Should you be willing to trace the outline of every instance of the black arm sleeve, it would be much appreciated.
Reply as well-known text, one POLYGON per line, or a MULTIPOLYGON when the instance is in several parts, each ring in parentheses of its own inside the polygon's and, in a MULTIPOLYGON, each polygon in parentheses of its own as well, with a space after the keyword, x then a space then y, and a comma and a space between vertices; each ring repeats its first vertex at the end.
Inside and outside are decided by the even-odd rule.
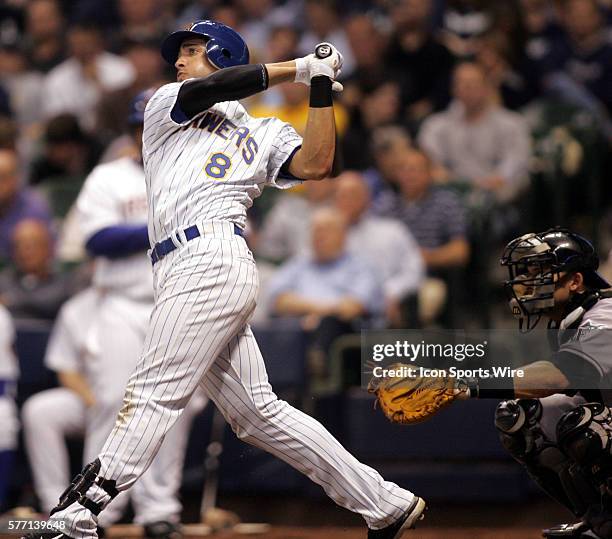
POLYGON ((237 100, 245 98, 267 89, 268 85, 268 74, 266 68, 263 64, 238 66, 221 69, 206 77, 186 81, 180 89, 177 98, 177 103, 181 110, 187 118, 191 118, 219 102, 237 100))

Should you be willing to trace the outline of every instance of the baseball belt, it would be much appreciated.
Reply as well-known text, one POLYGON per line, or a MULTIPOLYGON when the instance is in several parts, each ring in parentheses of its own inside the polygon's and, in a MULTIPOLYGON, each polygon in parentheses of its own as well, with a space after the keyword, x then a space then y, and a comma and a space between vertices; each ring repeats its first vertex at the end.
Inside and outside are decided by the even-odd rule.
MULTIPOLYGON (((168 237, 154 246, 150 253, 150 257, 153 265, 177 248, 177 246, 172 238, 168 237)), ((192 225, 183 230, 186 240, 190 241, 201 236, 201 233, 199 229, 196 225, 192 225)), ((241 228, 234 224, 234 234, 241 236, 243 236, 243 232, 241 228)), ((176 236, 179 244, 181 243, 177 233, 176 236)))

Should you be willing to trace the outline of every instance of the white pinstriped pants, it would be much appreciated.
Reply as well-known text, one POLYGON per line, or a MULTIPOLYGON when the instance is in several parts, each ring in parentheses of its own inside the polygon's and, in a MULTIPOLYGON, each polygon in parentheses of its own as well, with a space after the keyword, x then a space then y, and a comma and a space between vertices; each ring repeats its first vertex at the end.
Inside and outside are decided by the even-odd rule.
MULTIPOLYGON (((142 357, 128 382, 124 403, 116 424, 99 456, 102 464, 100 476, 115 481, 119 491, 129 488, 148 467, 168 431, 182 412, 198 385, 213 400, 239 438, 274 454, 318 483, 337 504, 362 515, 370 528, 382 528, 398 519, 413 501, 413 494, 383 479, 375 470, 359 462, 317 421, 277 398, 269 384, 263 359, 247 322, 254 308, 258 289, 257 269, 244 239, 234 234, 231 223, 206 223, 203 237, 187 242, 155 265, 156 300, 142 357)), ((95 537, 95 518, 78 503, 52 517, 65 519, 69 526, 64 532, 75 539, 95 537)), ((105 505, 110 497, 95 484, 87 493, 92 500, 105 505)))

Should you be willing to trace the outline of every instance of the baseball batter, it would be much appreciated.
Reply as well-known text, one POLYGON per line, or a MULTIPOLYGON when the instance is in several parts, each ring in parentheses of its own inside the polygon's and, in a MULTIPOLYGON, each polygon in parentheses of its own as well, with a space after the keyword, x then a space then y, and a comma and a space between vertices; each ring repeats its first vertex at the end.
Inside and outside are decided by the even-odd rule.
POLYGON ((326 178, 332 168, 335 142, 332 90, 343 60, 339 52, 329 44, 318 45, 317 53, 290 62, 250 65, 248 49, 241 37, 227 26, 211 21, 199 21, 188 30, 173 33, 162 43, 162 56, 177 68, 177 82, 161 87, 147 104, 143 137, 143 155, 149 207, 148 233, 152 248, 155 302, 143 354, 128 382, 120 415, 98 458, 91 462, 64 493, 51 518, 61 532, 47 537, 95 538, 97 515, 118 493, 132 486, 148 467, 165 437, 199 386, 213 400, 239 438, 276 455, 317 482, 336 503, 364 516, 370 539, 398 539, 422 517, 426 502, 413 494, 383 479, 376 471, 356 460, 316 421, 277 398, 268 382, 264 362, 248 323, 255 304, 258 288, 257 268, 241 234, 247 210, 266 185, 285 189, 302 180, 326 178), (273 85, 292 81, 311 85, 308 121, 303 140, 290 125, 273 118, 252 119, 238 101, 273 85))
MULTIPOLYGON (((141 354, 146 331, 153 306, 153 286, 150 263, 145 251, 148 245, 146 188, 142 163, 137 157, 126 157, 96 167, 87 179, 77 201, 79 220, 89 251, 96 256, 93 287, 72 298, 63 308, 51 336, 46 356, 47 366, 58 372, 62 387, 36 394, 26 403, 23 413, 27 446, 42 507, 48 511, 53 508, 68 479, 68 462, 63 434, 85 433, 84 461, 88 462, 96 457, 114 425, 128 378, 141 354), (58 463, 55 468, 49 462, 58 463)), ((175 530, 180 518, 181 505, 177 497, 182 471, 184 451, 193 414, 203 406, 200 394, 190 404, 147 472, 132 493, 136 522, 143 525, 147 537, 165 537, 175 530)), ((153 91, 138 95, 131 105, 129 123, 136 142, 140 141, 146 103, 153 91)), ((115 498, 100 519, 99 525, 105 528, 120 518, 127 502, 127 492, 115 498)))

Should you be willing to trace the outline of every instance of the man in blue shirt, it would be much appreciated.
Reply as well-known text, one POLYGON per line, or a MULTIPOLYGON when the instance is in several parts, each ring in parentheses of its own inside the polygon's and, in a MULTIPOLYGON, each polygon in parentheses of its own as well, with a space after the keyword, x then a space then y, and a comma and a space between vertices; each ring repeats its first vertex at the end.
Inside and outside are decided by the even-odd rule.
POLYGON ((299 317, 303 328, 307 331, 312 331, 310 348, 308 352, 310 367, 314 374, 324 370, 325 361, 332 344, 337 337, 354 332, 356 321, 380 315, 384 306, 383 299, 382 278, 361 258, 347 253, 346 248, 347 223, 343 217, 331 209, 326 208, 316 211, 312 219, 311 234, 312 254, 293 258, 281 267, 277 273, 271 277, 268 291, 269 303, 274 314, 291 317, 299 317))

